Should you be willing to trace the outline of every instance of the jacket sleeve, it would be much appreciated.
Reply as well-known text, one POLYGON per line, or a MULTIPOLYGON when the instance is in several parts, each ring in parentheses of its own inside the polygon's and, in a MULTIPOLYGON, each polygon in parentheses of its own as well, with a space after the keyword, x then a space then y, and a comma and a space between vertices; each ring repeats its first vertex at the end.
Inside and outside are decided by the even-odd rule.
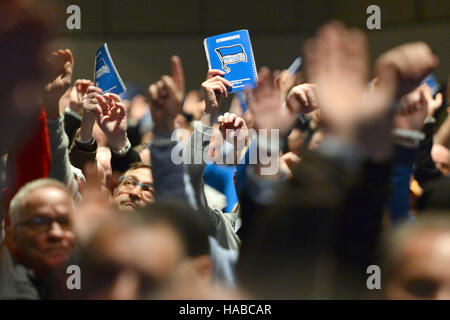
POLYGON ((125 155, 121 156, 117 155, 112 149, 111 152, 111 162, 110 160, 112 171, 114 171, 125 172, 133 163, 137 162, 141 162, 141 160, 140 156, 138 152, 132 148, 130 148, 128 152, 125 155))
POLYGON ((71 145, 74 140, 76 136, 77 130, 80 128, 81 124, 81 116, 77 113, 73 111, 68 107, 67 106, 64 112, 64 128, 69 140, 69 145, 71 145))
POLYGON ((395 157, 392 168, 391 181, 391 191, 388 202, 388 207, 389 207, 391 222, 396 223, 402 221, 411 217, 409 211, 410 198, 409 193, 409 184, 413 169, 413 165, 416 155, 416 150, 400 146, 396 146, 395 151, 395 157))
POLYGON ((230 214, 209 208, 204 191, 203 173, 205 166, 204 155, 211 139, 212 129, 213 128, 199 124, 194 127, 194 132, 191 136, 190 140, 185 148, 180 142, 171 140, 169 136, 161 136, 155 135, 155 139, 150 145, 150 151, 152 162, 152 171, 154 179, 156 196, 160 198, 167 197, 175 197, 183 200, 187 202, 195 209, 199 212, 201 219, 207 223, 210 235, 216 238, 220 245, 226 249, 237 249, 241 243, 235 232, 235 226, 236 214, 230 214))
POLYGON ((80 200, 81 196, 78 190, 78 185, 74 177, 69 158, 69 153, 68 149, 69 145, 69 141, 64 129, 64 121, 62 117, 55 120, 48 120, 47 122, 49 134, 50 146, 52 159, 52 163, 49 174, 49 177, 58 180, 67 185, 75 200, 80 200))
MULTIPOLYGON (((80 169, 84 169, 86 163, 91 162, 96 162, 97 142, 93 138, 90 143, 82 143, 75 138, 71 146, 69 153, 70 161, 72 165, 80 169)), ((77 137, 79 133, 79 128, 75 135, 77 137)))
POLYGON ((155 196, 157 199, 170 198, 176 198, 189 203, 194 209, 198 208, 197 204, 195 200, 191 184, 188 176, 185 171, 182 156, 175 158, 171 156, 176 152, 182 152, 182 143, 175 140, 170 140, 170 135, 162 135, 154 134, 154 138, 149 147, 151 156, 152 171, 155 189, 155 196))

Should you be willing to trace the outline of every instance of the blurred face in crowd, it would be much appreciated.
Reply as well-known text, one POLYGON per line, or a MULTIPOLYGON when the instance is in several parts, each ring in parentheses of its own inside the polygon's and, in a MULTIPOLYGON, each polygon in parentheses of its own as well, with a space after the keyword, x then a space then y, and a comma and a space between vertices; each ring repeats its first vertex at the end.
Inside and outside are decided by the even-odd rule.
POLYGON ((107 228, 98 239, 94 245, 94 250, 98 249, 95 259, 101 263, 105 270, 100 267, 92 269, 94 276, 90 280, 95 287, 87 292, 92 292, 91 299, 130 299, 149 298, 158 295, 171 278, 184 256, 184 249, 180 238, 171 226, 161 223, 157 223, 153 225, 147 225, 124 230, 120 227, 107 228), (95 282, 99 279, 103 280, 99 282, 95 282))
POLYGON ((130 105, 130 110, 129 115, 130 113, 130 119, 139 120, 143 117, 148 110, 148 104, 144 95, 137 95, 131 100, 130 105))
POLYGON ((174 121, 175 128, 186 128, 188 127, 188 123, 186 118, 183 114, 179 113, 176 117, 174 121))
POLYGON ((151 171, 149 168, 136 168, 138 169, 131 170, 127 172, 122 176, 119 184, 114 192, 113 199, 113 203, 116 208, 120 210, 133 211, 150 203, 154 202, 154 196, 153 179, 151 171))
POLYGON ((32 190, 24 200, 24 205, 19 215, 18 220, 10 229, 10 233, 12 245, 17 258, 28 267, 34 270, 38 276, 43 275, 67 261, 74 243, 74 233, 72 229, 72 219, 74 211, 74 206, 70 195, 66 192, 59 188, 51 186, 47 186, 32 190))
POLYGON ((450 173, 450 150, 444 146, 438 144, 434 144, 431 153, 432 158, 436 166, 441 172, 444 175, 449 175, 450 173))
POLYGON ((392 278, 388 283, 386 292, 389 299, 450 299, 450 230, 437 230, 429 229, 417 233, 411 236, 405 241, 400 249, 399 263, 398 263, 392 278))

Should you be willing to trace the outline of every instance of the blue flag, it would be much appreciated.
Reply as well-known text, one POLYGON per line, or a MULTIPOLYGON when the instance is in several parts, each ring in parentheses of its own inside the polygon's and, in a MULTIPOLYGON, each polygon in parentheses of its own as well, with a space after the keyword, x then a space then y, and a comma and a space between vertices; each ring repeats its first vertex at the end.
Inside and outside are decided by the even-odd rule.
POLYGON ((103 94, 110 92, 119 95, 127 90, 119 74, 116 69, 112 59, 109 52, 106 42, 96 53, 95 70, 95 86, 100 88, 103 90, 103 94))
POLYGON ((217 53, 222 64, 222 66, 226 73, 229 73, 231 70, 226 65, 233 64, 240 62, 247 62, 247 57, 241 44, 237 44, 232 46, 216 48, 215 50, 217 53))

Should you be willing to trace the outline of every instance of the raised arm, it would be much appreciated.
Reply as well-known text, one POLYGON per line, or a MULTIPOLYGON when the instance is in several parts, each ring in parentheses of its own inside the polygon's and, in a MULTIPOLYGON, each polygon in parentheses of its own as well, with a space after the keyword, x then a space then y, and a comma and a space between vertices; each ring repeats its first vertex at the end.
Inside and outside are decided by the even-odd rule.
POLYGON ((69 141, 64 129, 63 119, 59 113, 59 100, 69 87, 71 82, 74 62, 72 54, 69 49, 54 51, 48 61, 50 69, 52 73, 52 77, 50 81, 46 86, 42 97, 42 101, 47 117, 47 123, 49 134, 52 162, 49 177, 57 179, 67 185, 71 191, 75 199, 79 199, 80 195, 78 191, 78 186, 74 177, 69 158, 69 141))
POLYGON ((77 80, 74 87, 77 94, 72 95, 71 99, 76 99, 81 101, 81 105, 82 115, 80 128, 76 130, 74 142, 72 144, 70 151, 70 158, 73 165, 83 170, 87 162, 95 162, 97 148, 97 144, 92 134, 94 125, 96 120, 97 110, 99 106, 96 95, 101 93, 101 89, 93 86, 92 82, 88 80, 77 80))
POLYGON ((131 144, 127 136, 127 116, 125 106, 122 102, 120 97, 113 93, 107 93, 103 96, 97 93, 96 98, 99 106, 97 106, 97 123, 101 129, 106 135, 111 152, 111 167, 113 171, 125 172, 131 164, 142 161, 139 155, 135 150, 131 148, 131 144))
POLYGON ((287 297, 311 297, 311 288, 329 287, 331 280, 336 291, 325 291, 318 294, 333 297, 348 297, 344 292, 356 298, 365 288, 365 279, 361 276, 369 265, 375 262, 375 250, 381 227, 382 210, 388 190, 390 161, 392 156, 392 115, 391 106, 395 96, 402 96, 401 90, 414 81, 414 88, 435 64, 435 59, 428 47, 414 45, 394 49, 384 55, 382 61, 378 61, 377 73, 382 80, 376 89, 367 96, 368 54, 366 39, 362 31, 347 28, 340 23, 334 22, 321 28, 314 39, 308 42, 305 49, 307 79, 316 85, 318 103, 325 126, 326 137, 320 144, 317 153, 306 154, 287 185, 282 190, 276 206, 261 216, 258 225, 243 243, 240 259, 241 278, 246 280, 247 287, 261 289, 260 280, 264 276, 267 291, 258 290, 260 296, 274 298, 287 297), (334 279, 322 279, 323 283, 309 280, 322 268, 333 260, 334 279), (293 266, 281 274, 278 270, 280 265, 293 266), (264 231, 265 237, 258 237, 264 231), (295 280, 302 281, 302 287, 295 280), (277 288, 284 288, 283 293, 277 288))
POLYGON ((163 75, 160 80, 149 86, 150 102, 150 109, 154 125, 153 133, 154 137, 149 147, 151 156, 152 170, 155 188, 155 196, 157 200, 168 197, 174 197, 186 201, 194 208, 199 208, 195 200, 191 184, 185 171, 182 155, 182 144, 173 138, 174 122, 176 116, 181 110, 184 93, 184 76, 181 61, 176 55, 171 58, 172 70, 172 76, 163 75), (177 155, 176 159, 173 157, 177 155))

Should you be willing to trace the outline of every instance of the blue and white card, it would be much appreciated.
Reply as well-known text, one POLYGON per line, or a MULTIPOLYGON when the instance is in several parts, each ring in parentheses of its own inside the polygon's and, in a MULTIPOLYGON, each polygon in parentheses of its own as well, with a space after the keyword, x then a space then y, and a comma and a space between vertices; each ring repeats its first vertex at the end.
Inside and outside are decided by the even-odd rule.
POLYGON ((95 81, 95 86, 100 88, 103 90, 102 94, 111 92, 119 95, 127 90, 114 64, 108 49, 106 42, 96 53, 95 66, 95 73, 94 77, 95 81))
POLYGON ((251 43, 248 30, 237 31, 206 38, 204 44, 209 69, 217 69, 225 71, 224 77, 232 83, 233 87, 229 92, 237 92, 242 90, 256 88, 258 80, 256 67, 251 43))
POLYGON ((430 73, 420 84, 427 83, 430 88, 431 93, 433 96, 437 94, 438 93, 440 89, 440 85, 438 81, 433 73, 430 73))

